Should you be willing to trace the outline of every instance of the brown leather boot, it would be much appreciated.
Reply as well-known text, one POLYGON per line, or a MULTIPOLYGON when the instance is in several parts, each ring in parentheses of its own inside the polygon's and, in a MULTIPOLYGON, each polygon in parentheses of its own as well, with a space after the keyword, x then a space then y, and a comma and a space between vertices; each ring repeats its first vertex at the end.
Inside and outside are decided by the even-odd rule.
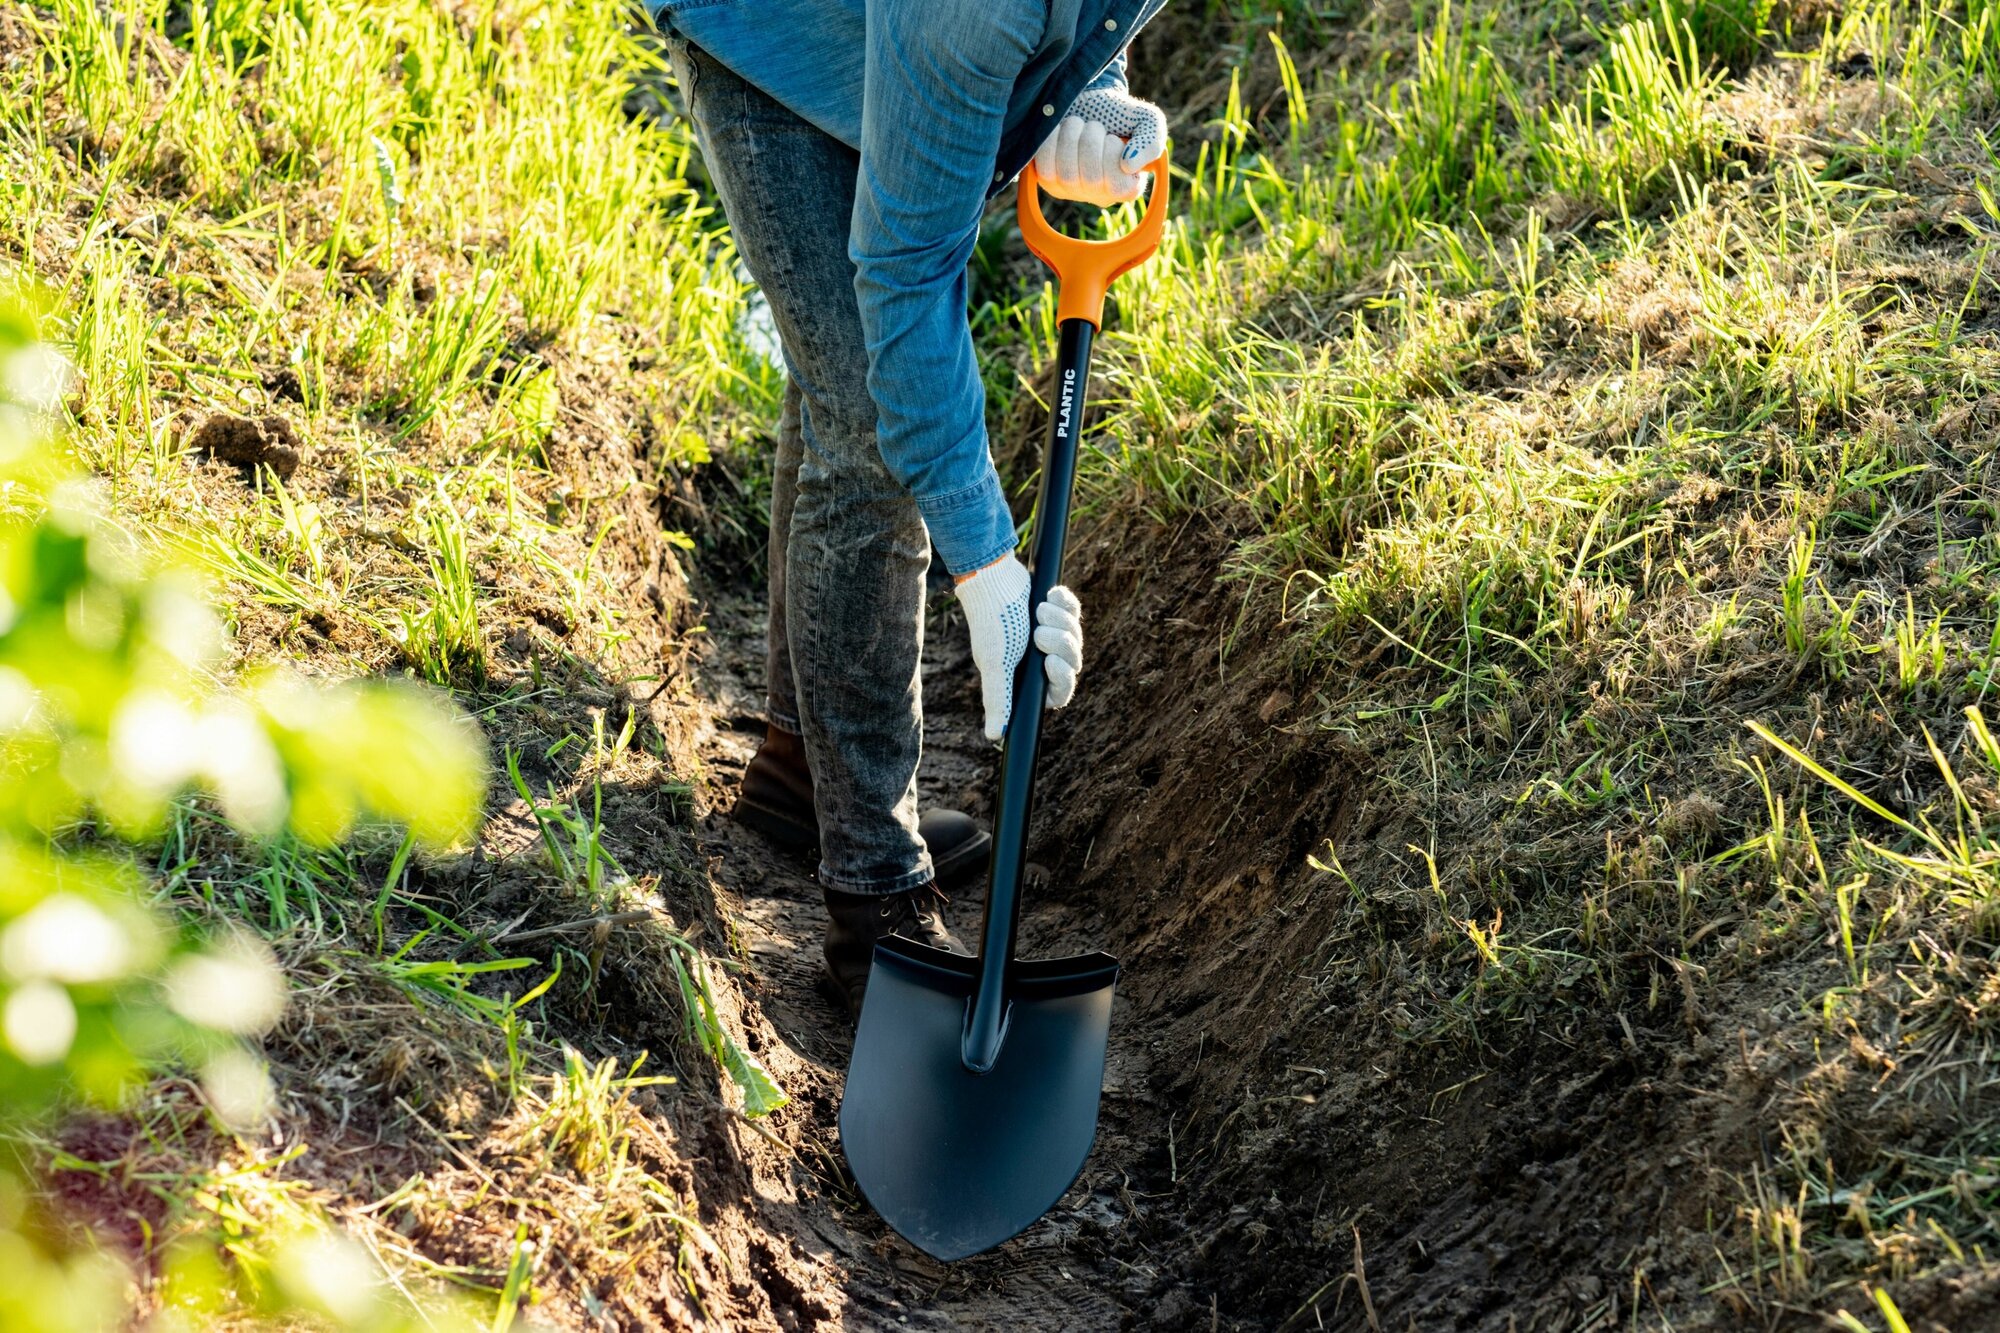
POLYGON ((747 765, 733 817, 784 846, 802 851, 818 844, 818 830, 811 777, 801 736, 767 724, 766 737, 747 765))
POLYGON ((826 977, 840 1001, 847 1006, 851 1019, 858 1022, 876 943, 892 933, 942 949, 963 952, 959 943, 944 924, 942 910, 948 900, 932 882, 897 894, 855 894, 827 887, 824 892, 829 921, 824 947, 826 977))
MULTIPOLYGON (((803 851, 819 844, 819 828, 813 798, 812 780, 801 736, 768 725, 766 738, 747 765, 733 817, 785 847, 803 851)), ((922 813, 918 830, 931 854, 937 883, 948 890, 957 888, 985 868, 991 837, 963 812, 939 808, 922 813)))

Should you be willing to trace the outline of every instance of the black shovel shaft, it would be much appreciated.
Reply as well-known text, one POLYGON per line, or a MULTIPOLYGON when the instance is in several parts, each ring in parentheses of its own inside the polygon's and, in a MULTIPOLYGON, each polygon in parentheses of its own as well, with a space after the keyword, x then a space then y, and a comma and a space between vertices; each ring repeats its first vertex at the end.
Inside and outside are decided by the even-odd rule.
POLYGON ((979 957, 979 975, 965 1030, 962 1062, 974 1073, 988 1073, 998 1057, 1004 1035, 1007 971, 1015 952, 1037 756, 1047 694, 1045 655, 1033 642, 1034 614, 1060 580, 1095 326, 1080 317, 1061 324, 1056 386, 1034 520, 1030 599, 1031 636, 1014 681, 1012 707, 1004 744, 989 885, 979 957))

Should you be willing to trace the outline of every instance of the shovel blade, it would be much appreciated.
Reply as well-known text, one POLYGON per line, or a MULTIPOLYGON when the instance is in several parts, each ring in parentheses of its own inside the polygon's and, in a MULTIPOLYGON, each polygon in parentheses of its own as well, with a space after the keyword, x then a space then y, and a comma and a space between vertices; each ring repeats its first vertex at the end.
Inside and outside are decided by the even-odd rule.
POLYGON ((1017 963, 1009 973, 1009 1001, 1000 1055, 990 1072, 975 1075, 964 1066, 962 1046, 968 1004, 976 979, 977 960, 891 936, 878 945, 852 1054, 839 1118, 844 1152, 864 1196, 894 1230, 937 1259, 952 1261, 987 1250, 1024 1230, 1052 1207, 1079 1175, 1095 1136, 1117 963, 1107 954, 1017 963))

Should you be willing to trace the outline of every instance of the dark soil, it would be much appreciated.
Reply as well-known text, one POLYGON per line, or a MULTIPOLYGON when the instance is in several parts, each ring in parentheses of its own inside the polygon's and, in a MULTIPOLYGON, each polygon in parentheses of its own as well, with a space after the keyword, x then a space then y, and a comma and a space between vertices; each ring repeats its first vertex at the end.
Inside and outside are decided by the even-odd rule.
POLYGON ((300 465, 303 451, 291 423, 283 416, 271 415, 255 419, 218 412, 204 420, 190 436, 189 447, 197 453, 237 467, 253 475, 259 467, 267 468, 283 480, 289 480, 300 465))
MULTIPOLYGON (((784 1282, 765 1286, 807 1328, 845 1304, 841 1327, 1110 1328, 1365 1327, 1364 1290, 1384 1328, 1582 1327, 1625 1305, 1631 1267, 1607 1267, 1702 1229, 1703 1219, 1663 1213, 1664 1183, 1701 1168, 1707 1152, 1662 1104, 1657 1079, 1678 1077, 1666 1052, 1626 1049, 1617 1025, 1529 1040, 1502 1062, 1416 1058, 1371 1035, 1354 976, 1325 964, 1353 944, 1328 937, 1340 898, 1306 859, 1319 845, 1401 837, 1396 811, 1369 800, 1369 759, 1307 729, 1289 729, 1273 661, 1283 644, 1249 645, 1218 661, 1218 632, 1238 611, 1212 556, 1221 543, 1118 525, 1077 551, 1096 681, 1050 728, 1034 856, 1052 875, 1023 928, 1029 952, 1054 955, 1107 946, 1123 960, 1098 1145, 1079 1182, 1043 1223, 989 1255, 945 1268, 891 1235, 857 1198, 839 1156, 835 1119, 849 1035, 815 985, 821 915, 807 863, 779 854, 718 812, 758 737, 758 606, 739 593, 711 609, 712 646, 696 672, 719 720, 702 745, 717 809, 702 824, 722 909, 745 937, 753 977, 745 1021, 769 1024, 762 1056, 798 1100, 772 1125, 796 1157, 752 1152, 758 1210, 784 1282)), ((925 799, 984 811, 992 762, 974 727, 976 695, 961 632, 948 613, 934 618, 926 670, 925 799)), ((977 893, 953 905, 960 938, 977 939, 977 893)))
MULTIPOLYGON (((722 912, 743 935, 751 970, 743 1010, 767 1062, 798 1100, 771 1123, 788 1152, 748 1143, 745 1209, 762 1226, 760 1279, 779 1327, 1483 1330, 1770 1326, 1718 1287, 1717 1244, 1755 1171, 1770 1169, 1769 1106, 1803 1073, 1782 1041, 1767 976, 1653 1013, 1585 1003, 1486 1040, 1413 1039, 1387 1005, 1413 944, 1354 908, 1422 830, 1420 811, 1377 778, 1382 760, 1312 724, 1291 695, 1290 640, 1241 603, 1244 585, 1220 578, 1221 535, 1114 517, 1078 541, 1071 568, 1089 617, 1090 681, 1049 729, 1033 855, 1051 874, 1023 929, 1033 954, 1108 949, 1123 960, 1099 1139, 1080 1181, 1042 1223, 985 1257, 941 1267, 890 1234, 857 1197, 840 1157, 835 1122, 848 1032, 814 985, 821 918, 807 863, 780 855, 719 813, 757 739, 761 627, 756 599, 739 590, 710 607, 711 646, 695 672, 717 720, 701 742, 713 808, 701 825, 722 912), (1351 889, 1323 869, 1330 849, 1361 887, 1351 889)), ((947 597, 936 605, 926 670, 926 799, 984 811, 993 764, 975 729, 972 671, 947 597)), ((1909 1289, 1905 1311, 1937 1309, 1940 1328, 1977 1328, 1994 1295, 1976 1283, 1909 1289)), ((954 905, 960 938, 977 939, 977 891, 954 905)), ((1824 1327, 1805 1309, 1776 1326, 1824 1327)))

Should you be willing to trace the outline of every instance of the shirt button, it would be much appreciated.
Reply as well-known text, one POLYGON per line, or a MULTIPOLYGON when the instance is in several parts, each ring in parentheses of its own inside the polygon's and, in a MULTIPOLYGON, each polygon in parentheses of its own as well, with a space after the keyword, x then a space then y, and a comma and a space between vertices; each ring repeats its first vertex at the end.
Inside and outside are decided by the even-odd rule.
POLYGON ((1052 104, 1045 104, 1041 111, 1044 116, 1053 116, 1056 110, 1052 104))
POLYGON ((1104 24, 1106 31, 1115 31, 1118 26, 1116 19, 1107 19, 1104 24))
POLYGON ((1000 183, 1004 181, 1005 177, 1004 171, 996 171, 994 178, 995 183, 1000 183))

